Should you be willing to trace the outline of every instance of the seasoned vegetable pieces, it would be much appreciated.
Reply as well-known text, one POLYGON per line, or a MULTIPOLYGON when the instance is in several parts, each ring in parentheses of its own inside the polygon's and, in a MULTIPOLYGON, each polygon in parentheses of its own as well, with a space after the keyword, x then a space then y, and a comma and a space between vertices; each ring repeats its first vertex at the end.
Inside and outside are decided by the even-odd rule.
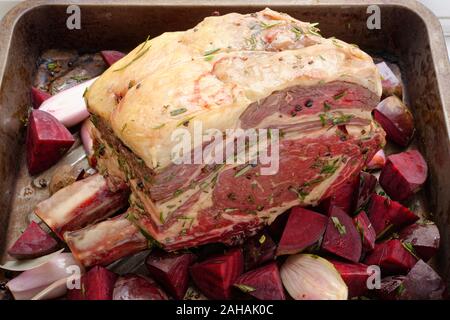
POLYGON ((436 254, 439 247, 440 240, 440 236, 439 231, 437 227, 433 222, 428 221, 426 222, 413 224, 403 229, 399 234, 399 238, 405 243, 410 243, 419 257, 425 261, 427 261, 436 254))
POLYGON ((69 300, 112 300, 114 287, 116 281, 118 276, 114 273, 103 267, 99 266, 95 266, 86 273, 86 274, 82 276, 81 281, 81 288, 69 290, 67 295, 69 300))
POLYGON ((336 260, 329 260, 334 266, 340 274, 342 278, 346 284, 348 288, 348 296, 349 298, 366 295, 368 289, 367 284, 367 280, 370 274, 367 265, 360 263, 352 263, 344 262, 336 260))
POLYGON ((298 207, 293 207, 288 220, 277 249, 277 256, 298 253, 315 244, 319 243, 325 231, 328 221, 328 217, 304 208, 298 207))
POLYGON ((183 299, 188 287, 189 277, 189 267, 196 258, 194 254, 190 253, 178 254, 168 253, 161 251, 153 251, 148 256, 146 260, 146 265, 151 276, 155 279, 176 299, 183 299))
POLYGON ((113 291, 113 300, 168 300, 166 293, 151 279, 140 275, 128 274, 118 278, 115 284, 113 291))
POLYGON ((245 270, 253 269, 258 266, 275 259, 275 254, 277 246, 270 236, 267 232, 262 232, 248 239, 245 243, 243 247, 244 259, 244 266, 245 270))
POLYGON ((278 268, 276 262, 271 263, 250 271, 238 277, 233 285, 243 292, 260 300, 285 300, 285 296, 283 287, 278 268))
POLYGON ((363 249, 365 251, 370 251, 374 249, 375 245, 376 238, 376 234, 374 229, 369 219, 364 211, 360 211, 353 219, 354 223, 357 229, 361 236, 363 249))
POLYGON ((386 132, 387 138, 392 141, 401 146, 406 147, 411 140, 414 133, 414 120, 412 114, 399 98, 395 96, 391 96, 381 101, 373 112, 375 120, 379 123, 386 132))
POLYGON ((232 286, 235 282, 238 276, 242 274, 244 265, 242 253, 240 249, 233 249, 222 255, 210 257, 204 261, 192 265, 190 269, 191 276, 194 282, 201 292, 211 299, 230 299, 232 294, 232 286))
POLYGON ((58 244, 56 240, 43 230, 37 223, 33 221, 25 230, 22 234, 8 251, 8 254, 17 259, 29 259, 34 258, 48 254, 57 250, 58 244))
POLYGON ((388 195, 393 199, 399 201, 408 199, 421 188, 427 177, 428 168, 426 162, 418 150, 410 150, 408 151, 392 155, 387 158, 387 163, 381 172, 379 182, 388 195))
POLYGON ((398 202, 377 194, 373 194, 371 198, 368 210, 368 216, 370 220, 378 238, 380 238, 399 228, 413 223, 419 219, 419 217, 398 202))
POLYGON ((362 250, 362 244, 361 237, 352 221, 351 217, 347 215, 344 211, 337 207, 332 207, 330 211, 330 215, 322 243, 321 249, 329 253, 331 253, 343 258, 354 262, 358 262, 361 256, 362 250))
POLYGON ((378 265, 384 274, 406 274, 416 263, 418 259, 414 255, 408 246, 397 239, 392 239, 375 245, 375 249, 365 258, 364 263, 368 265, 378 265))
POLYGON ((27 140, 26 144, 27 148, 27 161, 29 173, 34 175, 46 170, 56 163, 64 154, 73 145, 75 141, 71 133, 54 117, 49 113, 39 110, 33 110, 30 115, 27 130, 27 140))

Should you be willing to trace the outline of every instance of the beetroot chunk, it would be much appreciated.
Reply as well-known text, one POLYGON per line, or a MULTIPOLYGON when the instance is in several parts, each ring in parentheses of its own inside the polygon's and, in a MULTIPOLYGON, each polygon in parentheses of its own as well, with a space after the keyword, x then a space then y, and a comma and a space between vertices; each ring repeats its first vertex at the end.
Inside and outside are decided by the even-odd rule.
POLYGON ((211 299, 230 299, 232 286, 238 277, 243 271, 243 255, 240 249, 233 249, 223 255, 216 256, 195 264, 190 267, 191 276, 195 284, 200 290, 204 294, 211 299))
POLYGON ((414 133, 414 120, 412 114, 399 98, 395 96, 391 96, 381 101, 373 112, 375 120, 379 123, 386 132, 387 138, 399 145, 405 147, 409 144, 414 133))
POLYGON ((31 92, 32 104, 34 109, 38 109, 42 103, 46 100, 52 96, 48 93, 39 89, 33 87, 31 88, 31 92))
POLYGON ((367 270, 368 266, 364 264, 360 263, 348 263, 335 260, 329 260, 335 267, 348 287, 348 298, 354 297, 361 296, 366 294, 368 290, 367 281, 369 274, 367 270))
POLYGON ((155 279, 172 295, 177 299, 183 299, 188 287, 189 275, 189 267, 196 258, 194 254, 188 253, 178 255, 171 253, 166 253, 162 251, 151 252, 145 262, 151 276, 155 279))
POLYGON ((444 282, 441 278, 428 264, 421 260, 419 260, 406 276, 403 282, 403 291, 402 298, 410 300, 439 300, 445 298, 446 287, 444 282))
POLYGON ((148 278, 141 276, 132 274, 128 274, 118 278, 115 284, 113 292, 113 300, 168 300, 167 296, 157 284, 152 280, 148 278))
POLYGON ((374 193, 371 198, 368 210, 368 216, 370 220, 378 238, 379 238, 396 229, 413 223, 420 218, 407 208, 403 206, 399 203, 374 193))
POLYGON ((86 273, 84 282, 85 288, 85 295, 87 300, 112 300, 114 285, 117 279, 117 275, 103 267, 99 266, 95 266, 86 273))
POLYGON ((333 206, 341 208, 345 212, 349 214, 353 211, 354 204, 355 192, 357 189, 359 180, 357 175, 348 179, 339 189, 334 192, 333 196, 323 200, 319 206, 321 212, 328 213, 333 206))
POLYGON ((396 239, 392 239, 375 245, 375 249, 365 258, 364 263, 368 265, 379 265, 383 272, 389 274, 404 274, 410 270, 414 266, 418 259, 414 256, 400 240, 396 239))
POLYGON ((68 300, 112 300, 114 286, 118 276, 114 273, 103 267, 96 266, 91 269, 84 275, 81 278, 81 289, 72 289, 68 291, 67 296, 68 300))
POLYGON ((48 254, 55 251, 58 247, 57 241, 42 229, 38 224, 33 221, 16 241, 13 245, 8 251, 8 254, 17 259, 29 259, 34 258, 48 254))
POLYGON ((73 144, 75 140, 70 132, 54 117, 45 111, 37 110, 33 110, 30 115, 27 134, 27 161, 29 173, 32 175, 39 173, 49 168, 59 160, 63 155, 73 144))
POLYGON ((355 198, 355 205, 354 209, 357 210, 363 208, 368 202, 372 194, 374 193, 377 182, 377 178, 373 175, 367 172, 361 171, 359 177, 359 185, 356 191, 355 198))
POLYGON ((291 212, 277 249, 277 255, 295 254, 319 242, 325 231, 328 221, 328 217, 312 211, 299 207, 293 207, 291 212))
POLYGON ((380 184, 386 192, 392 199, 400 201, 407 199, 419 190, 427 178, 428 167, 422 155, 416 149, 389 156, 387 162, 380 175, 380 184))
POLYGON ((104 61, 108 66, 108 67, 115 63, 117 61, 123 58, 126 54, 118 51, 110 50, 105 50, 100 52, 102 57, 104 61))
POLYGON ((361 256, 362 248, 361 238, 352 220, 344 211, 337 207, 332 207, 330 211, 330 216, 323 239, 321 248, 325 251, 354 262, 358 262, 361 256))
POLYGON ((353 219, 356 227, 361 236, 363 249, 365 251, 370 251, 374 249, 375 245, 376 238, 376 234, 374 229, 369 219, 364 211, 360 211, 353 219))
POLYGON ((411 225, 405 228, 400 232, 399 237, 402 241, 406 243, 410 243, 419 257, 425 261, 427 261, 436 254, 439 247, 440 240, 440 236, 439 231, 437 227, 434 223, 430 222, 424 223, 419 223, 411 225))
POLYGON ((404 289, 403 282, 406 276, 390 276, 382 279, 381 282, 380 289, 377 289, 374 293, 379 299, 384 300, 400 300, 404 289))
POLYGON ((241 275, 235 280, 234 286, 238 288, 242 291, 260 300, 285 300, 285 295, 278 268, 276 263, 273 262, 269 264, 241 275))
POLYGON ((276 244, 272 239, 267 232, 264 232, 252 237, 248 239, 245 243, 243 247, 244 257, 244 264, 245 270, 253 269, 258 266, 266 262, 273 261, 275 258, 275 252, 277 248, 276 244))

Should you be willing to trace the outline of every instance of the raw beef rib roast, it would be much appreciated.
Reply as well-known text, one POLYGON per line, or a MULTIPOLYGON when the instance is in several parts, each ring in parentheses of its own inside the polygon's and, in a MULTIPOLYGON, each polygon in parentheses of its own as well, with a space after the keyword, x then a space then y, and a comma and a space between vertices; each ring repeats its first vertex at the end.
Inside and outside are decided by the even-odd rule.
MULTIPOLYGON (((129 220, 168 251, 196 246, 211 242, 236 243, 270 223, 280 214, 295 205, 310 206, 330 197, 356 177, 367 161, 385 142, 383 130, 375 125, 370 114, 381 97, 381 79, 372 58, 355 46, 336 39, 321 37, 315 25, 299 21, 285 14, 266 9, 260 12, 244 15, 234 13, 206 18, 192 29, 181 32, 168 32, 141 44, 111 67, 90 87, 85 96, 95 128, 93 132, 99 172, 111 183, 119 185, 125 183, 131 188, 129 220), (279 152, 278 171, 273 174, 261 174, 261 170, 269 164, 204 163, 200 162, 177 164, 173 162, 173 150, 179 142, 171 135, 180 128, 195 135, 195 125, 200 123, 204 132, 212 128, 226 137, 228 129, 263 129, 280 133, 277 151, 273 142, 268 146, 269 152, 279 152)), ((70 233, 65 236, 74 252, 79 252, 76 239, 70 239, 70 233)), ((192 144, 193 155, 200 144, 192 144)))

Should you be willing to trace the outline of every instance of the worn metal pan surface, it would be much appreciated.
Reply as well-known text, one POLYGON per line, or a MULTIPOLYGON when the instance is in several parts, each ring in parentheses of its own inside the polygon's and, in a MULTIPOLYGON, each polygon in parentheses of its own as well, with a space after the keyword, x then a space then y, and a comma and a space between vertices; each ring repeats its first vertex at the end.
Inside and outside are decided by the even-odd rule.
MULTIPOLYGON (((319 22, 323 36, 334 36, 348 42, 357 44, 364 50, 387 57, 400 66, 405 87, 406 97, 416 120, 417 131, 416 144, 428 161, 430 175, 424 190, 417 200, 421 213, 430 215, 440 228, 442 245, 435 263, 439 272, 450 281, 450 143, 449 139, 450 87, 450 69, 444 40, 438 20, 422 5, 413 0, 375 1, 330 0, 320 1, 208 1, 204 0, 170 1, 106 1, 102 0, 74 1, 50 1, 24 1, 5 16, 0 25, 0 251, 3 260, 7 257, 5 249, 15 240, 22 229, 27 225, 30 213, 37 202, 48 196, 47 191, 29 177, 25 167, 24 154, 24 129, 23 122, 30 104, 29 88, 39 54, 49 48, 70 48, 85 51, 97 51, 103 49, 129 50, 148 36, 155 36, 164 32, 190 28, 215 11, 222 13, 235 12, 249 13, 268 6, 275 10, 285 12, 301 20, 319 22), (69 30, 66 25, 67 7, 75 3, 81 7, 81 29, 69 30), (366 23, 368 5, 379 4, 381 16, 381 29, 368 30, 366 23)), ((78 161, 76 153, 71 161, 78 161)))

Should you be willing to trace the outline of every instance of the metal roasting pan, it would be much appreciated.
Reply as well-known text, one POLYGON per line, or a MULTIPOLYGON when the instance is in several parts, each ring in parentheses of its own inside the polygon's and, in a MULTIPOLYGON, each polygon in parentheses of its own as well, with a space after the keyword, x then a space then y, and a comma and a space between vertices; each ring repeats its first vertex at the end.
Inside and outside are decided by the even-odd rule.
POLYGON ((347 42, 357 44, 365 51, 383 56, 398 64, 401 70, 406 93, 405 98, 415 116, 417 132, 414 147, 419 148, 426 158, 429 166, 429 176, 426 185, 416 199, 421 214, 428 214, 437 224, 441 233, 441 248, 434 262, 437 271, 450 282, 450 68, 443 34, 437 18, 421 4, 413 0, 378 1, 370 0, 262 1, 163 0, 143 1, 130 1, 120 0, 48 1, 25 1, 11 10, 0 23, 0 256, 3 261, 8 259, 6 250, 26 226, 33 207, 48 195, 46 188, 38 188, 28 175, 25 164, 24 131, 23 121, 30 105, 30 87, 37 60, 42 51, 52 48, 68 48, 91 52, 106 49, 130 50, 149 35, 153 37, 167 31, 184 30, 190 28, 215 11, 224 14, 230 12, 250 13, 267 7, 287 13, 303 21, 319 22, 323 36, 334 36, 347 42), (81 30, 70 30, 66 27, 67 7, 75 3, 81 7, 81 30), (367 7, 373 3, 381 7, 381 29, 369 30, 365 24, 368 17, 367 7))

